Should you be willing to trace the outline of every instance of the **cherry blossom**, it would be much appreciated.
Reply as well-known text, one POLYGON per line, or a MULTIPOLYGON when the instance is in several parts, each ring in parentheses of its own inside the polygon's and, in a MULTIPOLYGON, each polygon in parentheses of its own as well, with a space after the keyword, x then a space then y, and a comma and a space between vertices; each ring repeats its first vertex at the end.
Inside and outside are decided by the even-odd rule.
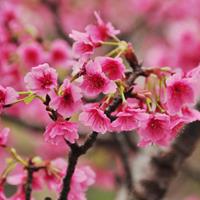
POLYGON ((32 68, 31 72, 28 72, 24 78, 24 80, 26 84, 27 89, 28 89, 38 94, 43 96, 47 94, 57 86, 57 74, 56 70, 52 68, 46 63, 32 68))
POLYGON ((99 109, 97 104, 89 104, 84 107, 84 110, 79 116, 80 121, 85 125, 90 127, 92 130, 103 134, 107 131, 109 130, 110 126, 110 121, 108 117, 104 114, 103 110, 99 109))
POLYGON ((138 130, 138 134, 140 135, 141 139, 140 143, 138 144, 141 146, 145 146, 148 144, 152 144, 150 143, 161 145, 168 145, 171 132, 170 127, 170 120, 169 116, 165 114, 156 113, 154 114, 150 114, 149 117, 138 130))
POLYGON ((95 25, 92 24, 87 26, 86 28, 86 32, 87 32, 91 40, 94 44, 97 44, 103 41, 104 41, 110 37, 114 36, 120 33, 120 31, 115 29, 114 28, 110 22, 107 23, 103 22, 103 21, 97 12, 95 12, 95 16, 97 21, 97 24, 95 25))
POLYGON ((11 104, 16 102, 14 101, 17 101, 18 95, 16 91, 12 88, 11 87, 7 87, 5 88, 0 85, 0 112, 2 111, 3 107, 3 106, 11 104))
POLYGON ((114 82, 108 78, 106 76, 102 71, 102 69, 100 64, 96 59, 95 61, 91 61, 87 63, 85 67, 86 73, 83 78, 83 83, 82 81, 81 87, 85 95, 93 97, 96 96, 101 93, 107 94, 110 93, 114 93, 116 89, 116 86, 114 82))
POLYGON ((72 83, 67 79, 65 79, 62 85, 59 90, 58 95, 54 92, 53 91, 50 95, 51 99, 50 106, 62 115, 62 116, 67 117, 71 117, 73 113, 74 113, 80 109, 81 105, 81 97, 82 97, 80 88, 72 83))
POLYGON ((125 67, 121 58, 117 58, 103 57, 97 57, 99 58, 95 58, 100 62, 102 69, 102 71, 107 75, 109 79, 114 80, 122 79, 124 77, 125 67))
POLYGON ((180 74, 175 74, 167 80, 166 85, 167 83, 167 95, 166 99, 168 111, 171 113, 175 113, 180 111, 182 106, 185 105, 194 104, 195 100, 195 94, 193 88, 193 83, 188 79, 183 77, 182 78, 180 74))
POLYGON ((130 131, 139 128, 142 124, 142 122, 146 120, 148 118, 148 114, 145 113, 145 110, 144 110, 137 108, 126 107, 123 111, 117 113, 116 117, 118 118, 116 120, 112 122, 112 127, 118 131, 130 131))
POLYGON ((59 120, 54 122, 53 122, 47 125, 44 135, 44 138, 46 142, 49 142, 53 144, 58 145, 65 143, 64 139, 65 140, 69 141, 70 143, 74 143, 76 139, 80 138, 79 137, 77 131, 77 124, 73 122, 61 120, 59 120))

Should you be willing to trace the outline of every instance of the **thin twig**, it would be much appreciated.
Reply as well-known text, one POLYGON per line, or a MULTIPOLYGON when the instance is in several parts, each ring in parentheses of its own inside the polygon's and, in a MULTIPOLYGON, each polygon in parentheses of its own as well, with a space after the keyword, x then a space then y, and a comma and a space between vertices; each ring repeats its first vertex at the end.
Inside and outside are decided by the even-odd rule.
POLYGON ((29 165, 26 169, 27 169, 27 181, 25 185, 25 196, 26 200, 31 200, 32 186, 33 179, 33 175, 35 170, 34 165, 33 167, 30 160, 29 165))

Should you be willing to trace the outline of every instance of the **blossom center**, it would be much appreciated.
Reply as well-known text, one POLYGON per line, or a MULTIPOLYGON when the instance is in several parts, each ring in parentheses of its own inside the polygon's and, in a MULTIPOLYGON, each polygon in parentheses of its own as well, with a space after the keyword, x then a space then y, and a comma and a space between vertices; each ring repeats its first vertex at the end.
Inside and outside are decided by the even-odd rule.
POLYGON ((52 83, 52 78, 50 74, 44 74, 43 76, 39 78, 40 84, 41 82, 41 87, 44 88, 45 88, 51 85, 53 82, 52 83))
POLYGON ((5 93, 2 91, 0 91, 0 103, 4 103, 5 101, 5 93))
POLYGON ((100 89, 104 87, 105 83, 105 79, 101 76, 98 74, 94 74, 96 75, 88 76, 89 85, 90 84, 94 87, 92 88, 100 89))

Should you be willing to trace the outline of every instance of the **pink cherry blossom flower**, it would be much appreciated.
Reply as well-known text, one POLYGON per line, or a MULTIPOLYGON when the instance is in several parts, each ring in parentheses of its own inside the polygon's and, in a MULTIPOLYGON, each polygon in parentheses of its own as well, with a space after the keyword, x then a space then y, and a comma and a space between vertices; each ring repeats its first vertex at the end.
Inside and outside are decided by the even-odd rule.
POLYGON ((13 88, 9 87, 7 87, 5 88, 0 85, 0 112, 2 111, 3 107, 3 106, 8 105, 14 103, 17 99, 19 95, 17 93, 13 88))
POLYGON ((10 130, 9 128, 2 128, 4 129, 0 130, 0 146, 3 145, 3 146, 6 145, 8 139, 8 135, 10 130))
POLYGON ((185 78, 183 77, 179 74, 176 74, 172 76, 166 81, 167 87, 167 93, 166 98, 167 108, 168 112, 172 114, 180 111, 182 106, 195 103, 195 94, 193 88, 194 87, 193 84, 190 79, 185 78))
POLYGON ((98 61, 94 60, 96 61, 89 61, 86 65, 85 67, 86 73, 83 78, 83 83, 82 81, 81 87, 84 93, 88 96, 92 97, 96 96, 101 93, 107 94, 110 93, 114 93, 116 89, 116 86, 113 80, 108 79, 102 71, 102 69, 98 61))
POLYGON ((142 126, 138 129, 138 134, 140 135, 141 139, 140 143, 138 144, 141 146, 145 146, 152 143, 155 144, 164 145, 168 145, 171 131, 170 126, 170 118, 168 115, 159 113, 154 113, 156 114, 150 114, 148 119, 144 122, 143 122, 142 126))
POLYGON ((182 106, 181 112, 178 116, 178 114, 171 116, 170 117, 171 134, 171 139, 175 138, 180 131, 183 127, 185 124, 193 122, 198 120, 199 122, 200 120, 200 112, 192 108, 191 108, 184 106, 183 108, 182 106))
POLYGON ((99 107, 98 109, 98 104, 87 104, 89 105, 85 105, 84 110, 79 116, 80 121, 86 126, 89 126, 92 130, 103 134, 107 131, 109 130, 110 126, 110 120, 104 113, 99 107))
MULTIPOLYGON (((71 184, 71 188, 68 197, 69 200, 85 200, 86 198, 85 193, 89 186, 91 186, 95 181, 95 174, 93 170, 88 166, 77 166, 72 177, 71 184)), ((50 180, 51 184, 51 189, 55 189, 59 194, 62 188, 62 178, 65 176, 66 170, 67 165, 65 160, 60 158, 52 161, 51 160, 51 165, 57 172, 57 180, 54 176, 54 179, 51 175, 51 178, 46 180, 50 180)))
MULTIPOLYGON (((21 167, 23 166, 17 165, 17 167, 16 167, 14 172, 13 173, 8 175, 6 181, 11 185, 20 186, 19 189, 20 191, 20 187, 24 185, 26 183, 27 179, 27 175, 26 171, 21 167)), ((33 174, 33 178, 32 185, 33 189, 38 190, 42 189, 43 183, 42 177, 40 176, 40 172, 38 171, 33 174)))
POLYGON ((189 71, 188 72, 186 75, 186 77, 190 78, 197 79, 197 82, 199 80, 200 76, 200 63, 198 66, 189 71))
POLYGON ((88 166, 83 166, 75 169, 74 175, 73 175, 71 184, 71 188, 70 192, 68 196, 68 199, 73 200, 84 200, 86 199, 85 192, 87 191, 88 187, 95 183, 95 174, 92 169, 88 166))
POLYGON ((102 20, 97 12, 95 12, 95 16, 97 20, 97 24, 95 25, 89 25, 86 27, 86 31, 90 37, 91 41, 95 44, 97 44, 103 41, 104 41, 110 37, 114 36, 120 33, 120 31, 115 29, 114 28, 110 22, 106 23, 102 20))
POLYGON ((50 106, 63 116, 66 117, 71 117, 73 113, 79 110, 81 106, 81 97, 82 97, 80 88, 71 83, 70 82, 69 80, 65 79, 59 91, 59 92, 58 96, 55 92, 52 92, 50 95, 51 99, 50 106))
POLYGON ((144 110, 137 108, 126 107, 124 110, 116 114, 117 118, 116 120, 112 122, 112 128, 113 126, 114 130, 121 131, 130 131, 140 127, 140 126, 144 120, 145 121, 148 117, 148 113, 147 115, 144 110))
POLYGON ((45 181, 47 185, 50 190, 58 190, 61 182, 62 182, 62 179, 65 174, 66 165, 66 161, 62 158, 58 158, 56 159, 51 161, 50 166, 49 164, 49 169, 45 170, 43 176, 44 174, 44 181, 45 181), (51 169, 56 169, 56 173, 51 169))
POLYGON ((40 95, 45 95, 49 93, 49 92, 57 86, 57 74, 56 70, 52 68, 46 63, 32 68, 31 72, 27 73, 24 79, 27 89, 28 89, 40 95))
POLYGON ((51 64, 56 65, 66 65, 70 58, 70 53, 68 44, 65 41, 61 40, 55 40, 52 44, 49 55, 49 60, 51 64))
POLYGON ((87 33, 83 33, 76 31, 71 31, 73 32, 69 35, 72 39, 76 40, 75 41, 72 48, 74 52, 78 57, 82 56, 83 57, 87 57, 91 55, 92 54, 93 54, 95 46, 91 41, 88 34, 87 33))
POLYGON ((79 137, 77 132, 77 128, 78 128, 76 123, 63 120, 58 120, 58 121, 50 123, 51 124, 47 125, 44 135, 45 141, 57 145, 63 144, 65 141, 63 140, 66 140, 70 142, 70 143, 74 143, 76 139, 80 138, 79 137))
POLYGON ((186 107, 183 107, 181 111, 182 117, 183 118, 185 122, 190 123, 194 121, 198 121, 196 120, 200 121, 200 112, 198 110, 191 108, 184 106, 186 107))
POLYGON ((182 117, 178 115, 173 115, 175 116, 170 116, 170 126, 171 130, 170 137, 169 135, 170 140, 174 139, 180 132, 183 127, 188 121, 184 120, 183 117, 182 117))
POLYGON ((27 44, 23 46, 22 45, 19 49, 19 54, 23 61, 25 65, 25 66, 32 67, 33 67, 40 64, 40 63, 44 62, 45 57, 42 47, 37 43, 30 43, 32 44, 27 44))
POLYGON ((99 57, 96 59, 100 62, 102 69, 102 71, 107 75, 109 79, 114 80, 122 79, 125 75, 124 76, 125 68, 125 67, 121 58, 117 58, 103 57, 99 57))

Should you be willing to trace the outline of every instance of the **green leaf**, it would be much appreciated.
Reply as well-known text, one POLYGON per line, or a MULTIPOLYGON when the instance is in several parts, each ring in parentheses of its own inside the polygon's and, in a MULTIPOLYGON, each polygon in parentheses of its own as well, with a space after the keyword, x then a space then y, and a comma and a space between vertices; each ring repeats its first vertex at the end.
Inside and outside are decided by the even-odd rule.
POLYGON ((29 95, 26 97, 25 97, 23 101, 24 101, 24 103, 28 104, 32 102, 35 97, 35 94, 31 94, 29 95))

